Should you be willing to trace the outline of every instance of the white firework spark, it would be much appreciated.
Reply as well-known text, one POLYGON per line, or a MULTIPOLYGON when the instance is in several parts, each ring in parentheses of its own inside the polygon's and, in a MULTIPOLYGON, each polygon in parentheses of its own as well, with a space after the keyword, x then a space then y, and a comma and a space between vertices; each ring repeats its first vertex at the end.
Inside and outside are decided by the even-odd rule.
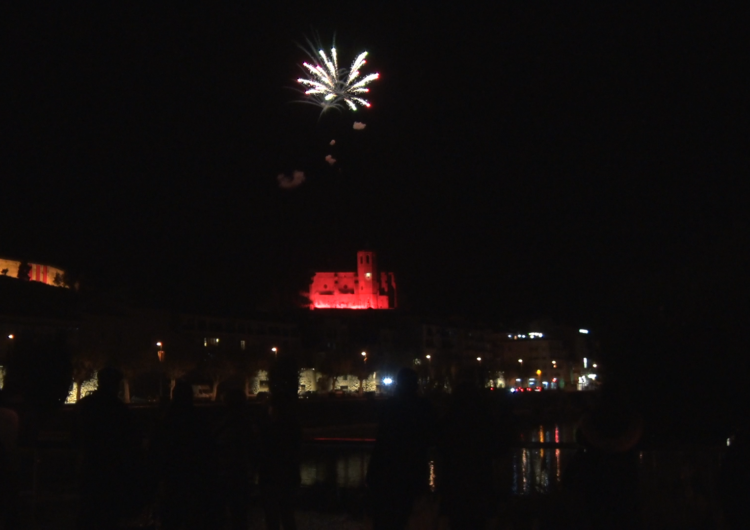
POLYGON ((379 73, 374 73, 362 77, 360 69, 366 64, 367 51, 360 53, 353 62, 349 69, 339 67, 337 52, 335 46, 330 49, 330 53, 326 53, 322 46, 314 46, 308 41, 310 48, 307 52, 311 62, 304 62, 302 66, 308 77, 296 80, 305 88, 305 94, 312 103, 320 107, 325 111, 333 108, 340 110, 345 106, 354 112, 360 107, 371 107, 371 103, 361 96, 369 92, 368 85, 379 78, 379 73))

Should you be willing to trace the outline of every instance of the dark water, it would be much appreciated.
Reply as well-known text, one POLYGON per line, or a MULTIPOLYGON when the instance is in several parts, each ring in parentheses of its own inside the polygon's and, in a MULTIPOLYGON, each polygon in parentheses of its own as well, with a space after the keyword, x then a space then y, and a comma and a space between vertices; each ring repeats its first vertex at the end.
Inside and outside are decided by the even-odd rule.
MULTIPOLYGON (((569 458, 573 456, 575 449, 551 448, 518 448, 513 450, 511 454, 512 461, 511 476, 512 485, 511 490, 514 495, 524 495, 544 493, 549 493, 557 489, 560 485, 562 472, 569 458)), ((540 443, 551 443, 562 444, 574 442, 574 426, 555 424, 550 426, 540 426, 536 429, 531 429, 522 434, 522 441, 533 444, 540 443)))
MULTIPOLYGON (((723 451, 720 446, 671 446, 644 450, 639 455, 639 465, 641 510, 648 528, 717 528, 721 517, 717 495, 721 462, 723 451)), ((520 445, 488 468, 500 489, 520 499, 552 493, 559 489, 565 467, 575 453, 573 425, 553 424, 524 430, 520 445)), ((324 446, 314 445, 307 447, 302 466, 302 484, 307 488, 321 487, 327 491, 352 492, 360 490, 363 486, 372 447, 362 446, 324 446)), ((434 466, 429 480, 434 485, 434 466)))
MULTIPOLYGON (((512 450, 510 454, 486 470, 510 489, 514 495, 525 495, 552 492, 559 486, 562 471, 568 460, 574 453, 575 449, 545 448, 518 448, 512 450)), ((301 471, 302 485, 308 487, 322 485, 340 488, 358 488, 363 487, 372 446, 317 445, 308 447, 303 458, 301 471)), ((526 430, 522 434, 522 442, 537 443, 570 443, 574 441, 573 426, 555 424, 526 430)), ((434 462, 431 462, 431 470, 430 483, 434 486, 435 473, 434 462)))

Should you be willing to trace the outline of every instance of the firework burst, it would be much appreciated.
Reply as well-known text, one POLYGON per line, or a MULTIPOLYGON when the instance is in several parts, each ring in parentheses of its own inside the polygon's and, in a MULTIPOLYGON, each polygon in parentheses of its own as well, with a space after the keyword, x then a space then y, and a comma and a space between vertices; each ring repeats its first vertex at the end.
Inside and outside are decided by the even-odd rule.
POLYGON ((322 46, 314 46, 308 40, 309 48, 305 50, 311 62, 303 62, 302 67, 308 77, 297 79, 298 83, 304 87, 308 102, 312 103, 322 108, 323 112, 330 109, 341 110, 345 106, 354 112, 360 107, 371 107, 370 103, 362 96, 369 92, 368 85, 379 78, 379 73, 362 76, 361 69, 366 63, 367 51, 359 54, 348 69, 339 67, 337 51, 334 45, 327 54, 322 46))

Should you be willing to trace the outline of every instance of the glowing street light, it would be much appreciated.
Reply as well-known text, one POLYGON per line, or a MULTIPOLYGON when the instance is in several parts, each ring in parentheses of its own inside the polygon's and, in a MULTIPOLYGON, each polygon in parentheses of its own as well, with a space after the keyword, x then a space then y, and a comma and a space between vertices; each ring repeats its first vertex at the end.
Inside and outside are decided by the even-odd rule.
POLYGON ((482 358, 481 357, 477 357, 476 361, 477 360, 479 362, 481 362, 482 358))
POLYGON ((13 334, 9 334, 8 337, 8 339, 12 339, 11 340, 15 338, 13 334))
MULTIPOLYGON (((157 356, 160 364, 163 364, 165 357, 165 352, 163 348, 163 343, 159 340, 156 344, 157 348, 158 346, 157 356)), ((163 384, 163 373, 159 376, 159 399, 164 401, 163 384)), ((163 367, 161 371, 163 372, 163 367)))
POLYGON ((427 357, 425 358, 429 360, 431 359, 431 355, 428 354, 424 357, 427 357))
POLYGON ((271 350, 274 354, 276 356, 278 352, 277 346, 276 348, 275 346, 271 348, 271 350))

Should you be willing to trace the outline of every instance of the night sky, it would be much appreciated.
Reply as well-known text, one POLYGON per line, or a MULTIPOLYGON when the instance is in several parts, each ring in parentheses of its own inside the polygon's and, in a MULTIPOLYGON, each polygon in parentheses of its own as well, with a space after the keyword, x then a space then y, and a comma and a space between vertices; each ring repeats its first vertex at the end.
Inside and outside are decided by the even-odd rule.
POLYGON ((743 36, 734 14, 683 1, 678 9, 550 2, 488 8, 390 6, 358 2, 238 3, 187 8, 107 2, 90 9, 19 4, 3 13, 2 151, 0 255, 52 263, 81 273, 84 286, 137 293, 147 301, 273 306, 288 302, 314 270, 354 270, 356 250, 370 248, 379 252, 381 268, 396 272, 403 307, 417 311, 480 316, 492 322, 548 316, 595 328, 632 314, 685 320, 747 311, 747 76, 743 36), (295 81, 305 56, 297 46, 316 30, 325 44, 334 35, 344 65, 365 48, 370 53, 367 71, 380 71, 381 79, 371 85, 372 109, 320 115, 317 108, 301 104, 295 81), (295 190, 279 190, 276 175, 303 170, 308 180, 295 190), (351 129, 355 119, 368 124, 363 132, 351 129), (330 153, 339 161, 331 168, 323 158, 330 153))

